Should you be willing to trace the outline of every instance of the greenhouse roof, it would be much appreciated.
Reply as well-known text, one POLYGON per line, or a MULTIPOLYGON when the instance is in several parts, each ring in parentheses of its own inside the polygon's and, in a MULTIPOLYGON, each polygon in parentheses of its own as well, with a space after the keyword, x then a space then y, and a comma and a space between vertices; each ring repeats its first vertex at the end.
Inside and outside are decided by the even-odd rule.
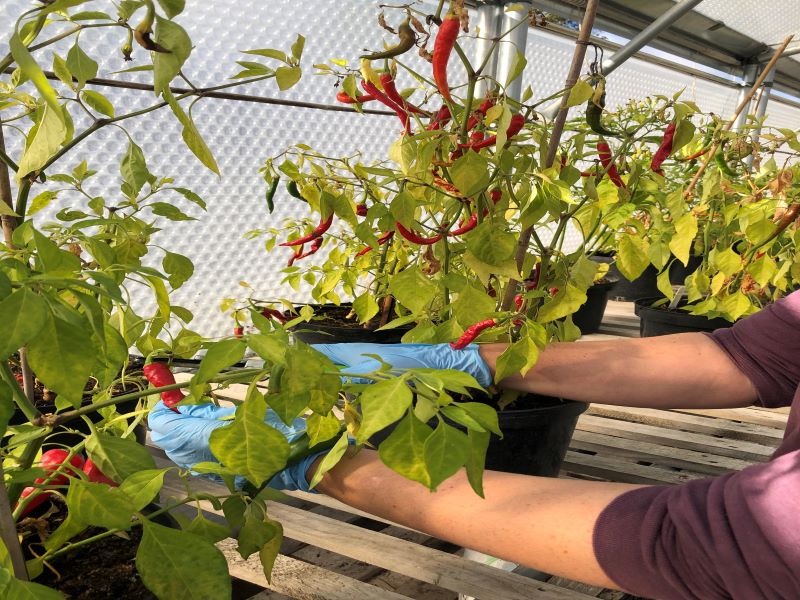
MULTIPOLYGON (((649 46, 697 63, 741 77, 745 64, 766 62, 774 50, 787 35, 800 32, 800 2, 778 0, 703 0, 692 10, 683 15, 674 23, 649 42, 649 46)), ((630 39, 675 5, 672 0, 602 0, 599 5, 596 23, 597 28, 630 39)), ((800 36, 794 40, 778 63, 775 78, 775 89, 796 96, 800 95, 800 36)), ((533 0, 533 7, 570 19, 580 21, 586 0, 533 0)))

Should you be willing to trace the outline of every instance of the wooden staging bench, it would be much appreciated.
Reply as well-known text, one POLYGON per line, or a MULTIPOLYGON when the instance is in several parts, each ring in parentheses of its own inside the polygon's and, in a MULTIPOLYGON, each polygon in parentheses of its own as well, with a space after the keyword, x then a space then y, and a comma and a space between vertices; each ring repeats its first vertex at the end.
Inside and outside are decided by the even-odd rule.
MULTIPOLYGON (((544 575, 544 582, 468 560, 459 556, 459 547, 358 511, 321 495, 291 493, 291 503, 270 505, 270 515, 284 524, 285 539, 273 573, 272 584, 267 584, 256 555, 245 561, 235 552, 235 540, 226 540, 218 544, 228 558, 231 576, 254 584, 253 591, 239 597, 260 600, 388 600, 392 599, 453 600, 462 594, 488 600, 573 600, 595 598, 622 600, 630 597, 621 593, 544 575)), ((667 411, 592 405, 580 418, 561 473, 563 477, 651 484, 672 484, 723 473, 767 460, 782 438, 787 418, 786 412, 752 408, 721 410, 679 410, 667 411)), ((588 339, 638 336, 638 319, 633 315, 632 304, 610 301, 601 331, 588 339)), ((181 497, 184 488, 175 477, 165 485, 164 496, 181 497)), ((170 464, 157 448, 152 450, 160 465, 170 464)), ((215 510, 208 503, 203 507, 210 519, 215 517, 215 510)), ((214 484, 198 480, 198 487, 214 488, 214 484)))

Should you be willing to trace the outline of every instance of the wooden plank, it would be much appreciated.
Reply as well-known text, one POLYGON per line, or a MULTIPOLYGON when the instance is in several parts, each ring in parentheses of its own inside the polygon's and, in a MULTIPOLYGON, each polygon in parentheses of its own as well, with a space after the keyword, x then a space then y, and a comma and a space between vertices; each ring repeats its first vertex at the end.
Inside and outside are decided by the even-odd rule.
POLYGON ((241 558, 235 550, 236 540, 226 539, 216 545, 227 557, 230 575, 257 584, 299 600, 351 600, 355 598, 367 600, 408 600, 408 597, 332 572, 326 569, 279 554, 276 559, 271 582, 267 582, 257 555, 253 555, 247 560, 241 558))
POLYGON ((625 459, 636 462, 649 462, 664 466, 684 469, 709 475, 716 475, 735 470, 740 470, 750 465, 752 462, 726 457, 721 457, 711 453, 676 448, 650 442, 626 439, 608 435, 576 430, 570 444, 570 449, 591 451, 598 454, 625 459))
POLYGON ((673 430, 666 428, 599 417, 584 413, 578 420, 577 429, 590 432, 601 433, 618 437, 664 444, 671 446, 755 462, 765 462, 774 452, 773 448, 751 442, 718 438, 703 434, 673 430))
POLYGON ((750 423, 767 427, 771 427, 784 432, 787 424, 787 416, 774 411, 768 412, 752 410, 749 406, 745 408, 717 409, 672 409, 676 412, 721 418, 746 423, 750 423))
POLYGON ((752 424, 739 423, 723 419, 658 409, 624 407, 600 404, 591 404, 588 410, 588 414, 627 421, 702 433, 733 439, 753 442, 776 448, 782 440, 784 434, 776 429, 752 424))
POLYGON ((628 460, 606 456, 586 454, 574 451, 567 451, 562 467, 564 471, 590 475, 617 482, 647 484, 651 485, 684 483, 704 476, 703 474, 684 471, 672 471, 652 466, 644 466, 628 460))
MULTIPOLYGON (((281 522, 286 536, 292 539, 324 549, 457 592, 483 599, 525 600, 532 598, 547 600, 586 600, 589 596, 565 590, 515 574, 496 569, 437 550, 382 534, 289 506, 269 502, 269 513, 272 518, 281 522)), ((184 484, 173 472, 166 475, 163 493, 178 498, 185 496, 184 484)), ((193 478, 193 488, 219 492, 224 488, 209 481, 193 478)), ((220 515, 209 502, 203 501, 201 505, 204 511, 220 515)), ((170 465, 169 461, 155 456, 156 464, 161 467, 170 465)), ((242 580, 247 577, 237 574, 242 580)), ((280 593, 289 593, 276 588, 280 593)))

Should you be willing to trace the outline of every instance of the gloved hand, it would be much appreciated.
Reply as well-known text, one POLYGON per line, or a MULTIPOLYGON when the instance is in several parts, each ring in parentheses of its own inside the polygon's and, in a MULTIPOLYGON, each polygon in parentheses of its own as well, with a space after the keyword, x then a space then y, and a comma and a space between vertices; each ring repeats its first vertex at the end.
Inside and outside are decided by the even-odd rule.
MULTIPOLYGON (((462 350, 455 350, 448 344, 385 344, 360 343, 340 343, 336 344, 313 344, 312 347, 324 354, 336 364, 344 366, 343 373, 367 373, 380 369, 380 362, 366 354, 378 355, 395 370, 404 370, 412 368, 453 369, 472 375, 482 386, 487 387, 492 384, 492 376, 488 366, 480 356, 477 344, 471 344, 462 350)), ((363 380, 365 384, 370 380, 363 380)))
MULTIPOLYGON (((215 429, 229 425, 231 421, 222 419, 233 415, 236 407, 218 407, 212 404, 178 406, 178 414, 159 401, 150 412, 148 418, 152 441, 166 452, 167 456, 180 467, 189 469, 195 464, 208 461, 218 462, 209 448, 210 435, 215 429)), ((272 478, 266 485, 276 489, 310 491, 305 473, 317 457, 325 452, 321 452, 309 456, 287 467, 272 478)), ((287 426, 272 409, 268 409, 265 418, 265 422, 283 434, 289 442, 296 441, 306 430, 306 421, 296 417, 291 426, 287 426)), ((237 488, 241 488, 246 480, 237 476, 235 484, 237 488)))

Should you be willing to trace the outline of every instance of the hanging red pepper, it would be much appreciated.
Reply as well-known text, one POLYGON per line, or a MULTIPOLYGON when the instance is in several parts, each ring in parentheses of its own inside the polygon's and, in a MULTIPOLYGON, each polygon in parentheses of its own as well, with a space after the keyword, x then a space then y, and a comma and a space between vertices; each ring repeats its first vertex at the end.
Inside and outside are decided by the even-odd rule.
POLYGON ((448 236, 455 236, 462 235, 472 230, 476 227, 478 223, 478 219, 477 214, 473 213, 467 220, 462 223, 459 227, 448 232, 448 236))
POLYGON ((385 72, 380 75, 380 81, 388 98, 408 112, 427 116, 429 113, 406 101, 398 91, 391 73, 385 72))
POLYGON ((334 215, 332 214, 326 219, 321 219, 319 223, 313 231, 305 236, 286 242, 280 244, 280 246, 284 246, 288 247, 295 246, 299 246, 321 237, 330 227, 333 221, 334 215))
MULTIPOLYGON (((393 237, 394 233, 393 231, 389 231, 378 237, 377 242, 378 246, 383 245, 393 237)), ((362 256, 368 253, 372 250, 372 246, 366 246, 356 254, 356 258, 362 256)))
POLYGON ((103 483, 113 487, 118 487, 117 483, 106 476, 102 472, 92 461, 91 459, 87 459, 83 466, 82 470, 86 474, 89 481, 95 483, 103 483))
POLYGON ((270 308, 263 308, 260 313, 260 314, 266 318, 276 320, 282 324, 286 324, 287 320, 286 316, 280 311, 276 309, 270 308))
POLYGON ((476 323, 468 327, 456 342, 451 342, 450 345, 453 349, 459 350, 463 349, 467 346, 484 330, 497 325, 497 321, 494 319, 488 319, 476 323))
POLYGON ((242 326, 235 326, 233 329, 233 334, 235 338, 240 339, 243 337, 244 333, 244 327, 242 326))
POLYGON ((438 130, 445 126, 451 119, 452 117, 449 107, 446 105, 442 105, 442 106, 428 125, 426 129, 429 131, 438 130))
MULTIPOLYGON (((35 479, 34 483, 40 485, 45 483, 53 472, 57 471, 69 458, 69 465, 49 481, 48 486, 62 486, 69 483, 69 477, 74 476, 76 471, 84 468, 84 458, 78 454, 73 454, 70 458, 70 452, 61 448, 46 450, 40 458, 39 467, 45 470, 47 476, 35 479)), ((23 517, 47 500, 51 495, 50 491, 45 490, 29 501, 24 510, 23 517)), ((34 486, 30 486, 23 489, 19 499, 27 498, 40 488, 34 486)))
POLYGON ((360 217, 364 217, 367 215, 368 209, 367 205, 364 203, 360 203, 356 205, 356 215, 360 217))
POLYGON ((291 267, 299 256, 303 254, 304 249, 303 245, 298 246, 295 251, 292 255, 287 262, 287 267, 291 267))
POLYGON ((653 156, 650 166, 651 170, 663 176, 663 170, 661 169, 661 165, 669 156, 672 152, 673 141, 676 128, 675 122, 671 122, 665 129, 662 141, 659 147, 653 156))
POLYGON ((447 68, 450 56, 459 33, 460 23, 459 17, 452 12, 448 12, 439 28, 434 44, 433 57, 432 61, 433 67, 433 77, 438 89, 442 96, 446 101, 452 101, 448 80, 447 68))
POLYGON ((625 183, 621 178, 616 167, 612 162, 612 154, 609 145, 605 142, 598 142, 596 146, 599 155, 600 161, 610 180, 619 188, 628 189, 625 183))
MULTIPOLYGON (((518 113, 512 116, 508 127, 506 131, 506 136, 509 141, 512 138, 521 131, 525 123, 525 117, 518 113)), ((469 148, 476 151, 496 144, 497 136, 493 135, 486 138, 478 142, 472 142, 460 145, 463 148, 469 148)))
POLYGON ((419 245, 430 245, 435 243, 442 239, 442 235, 441 233, 429 238, 424 237, 404 227, 400 222, 396 222, 395 225, 397 230, 406 240, 419 245))
POLYGON ((410 117, 407 111, 402 108, 402 106, 397 104, 382 92, 371 82, 366 80, 362 80, 361 83, 363 89, 369 94, 373 96, 380 102, 395 112, 403 124, 404 130, 406 134, 411 134, 411 128, 410 117))
MULTIPOLYGON (((151 385, 157 388, 175 384, 176 382, 173 374, 165 363, 157 362, 149 362, 143 366, 144 375, 151 385)), ((161 392, 161 399, 166 406, 175 412, 179 412, 175 406, 184 399, 184 393, 179 389, 161 392)))
POLYGON ((517 310, 517 311, 521 311, 523 307, 525 300, 524 296, 521 294, 516 294, 514 297, 514 303, 517 310))
POLYGON ((494 96, 489 96, 469 118, 467 124, 467 131, 471 131, 486 115, 489 110, 494 106, 496 100, 494 96))
POLYGON ((537 262, 532 271, 530 277, 523 282, 526 290, 535 290, 538 286, 539 281, 541 273, 541 262, 537 262))
POLYGON ((321 237, 317 237, 312 241, 310 249, 306 252, 302 252, 302 245, 299 250, 299 251, 290 258, 288 262, 287 266, 292 266, 296 261, 300 259, 305 258, 314 254, 319 250, 322 244, 323 238, 321 237))
POLYGON ((364 103, 370 101, 375 100, 375 97, 371 95, 357 95, 356 98, 353 98, 344 91, 337 92, 336 98, 339 102, 348 104, 359 103, 364 103))

